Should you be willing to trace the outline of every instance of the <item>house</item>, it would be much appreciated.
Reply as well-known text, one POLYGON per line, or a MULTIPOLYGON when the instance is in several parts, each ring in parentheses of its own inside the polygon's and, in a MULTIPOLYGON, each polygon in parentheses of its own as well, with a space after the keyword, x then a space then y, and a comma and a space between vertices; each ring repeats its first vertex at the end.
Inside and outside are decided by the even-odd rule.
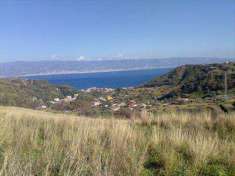
POLYGON ((140 107, 145 109, 147 106, 146 104, 142 103, 140 106, 140 107))
POLYGON ((46 105, 42 105, 38 107, 35 108, 38 110, 42 110, 47 108, 47 106, 46 105))
POLYGON ((72 97, 70 96, 66 96, 66 99, 71 100, 72 100, 72 97))
POLYGON ((75 101, 77 98, 78 97, 73 97, 71 101, 75 101))
POLYGON ((92 103, 94 104, 91 106, 96 107, 101 105, 101 102, 100 101, 96 101, 92 103))
POLYGON ((117 104, 116 103, 112 104, 112 108, 111 106, 112 111, 116 111, 120 110, 120 106, 117 104))
POLYGON ((66 98, 64 98, 64 101, 67 102, 71 102, 73 100, 72 96, 66 96, 66 98))
POLYGON ((111 108, 113 110, 111 111, 116 111, 120 110, 120 107, 119 106, 115 106, 111 108))
POLYGON ((55 103, 56 102, 59 102, 61 100, 58 98, 54 98, 55 103))
POLYGON ((109 88, 104 88, 104 92, 108 93, 113 91, 115 89, 109 88))
POLYGON ((42 109, 46 109, 48 107, 46 105, 42 105, 41 108, 42 109))
POLYGON ((172 104, 176 104, 178 105, 188 103, 191 101, 187 98, 178 98, 171 103, 172 104))
POLYGON ((89 93, 97 89, 95 88, 97 87, 92 87, 87 89, 86 88, 85 92, 89 93))
POLYGON ((55 104, 57 102, 53 101, 49 101, 50 104, 55 104))
POLYGON ((103 97, 101 97, 98 99, 105 102, 107 100, 103 97))
POLYGON ((126 103, 124 102, 122 102, 118 105, 121 107, 127 106, 126 105, 126 103))
POLYGON ((105 98, 109 101, 113 100, 113 97, 112 96, 108 96, 105 98))

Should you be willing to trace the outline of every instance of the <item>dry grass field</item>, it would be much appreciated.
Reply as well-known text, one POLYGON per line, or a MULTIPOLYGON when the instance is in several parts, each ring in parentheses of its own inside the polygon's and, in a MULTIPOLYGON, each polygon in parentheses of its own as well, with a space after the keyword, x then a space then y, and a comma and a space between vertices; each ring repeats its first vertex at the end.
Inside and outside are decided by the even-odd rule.
POLYGON ((171 113, 158 115, 154 115, 143 113, 140 119, 120 120, 112 118, 107 119, 97 118, 78 117, 70 115, 58 114, 12 107, 0 107, 0 176, 46 175, 48 176, 63 175, 70 176, 74 175, 89 176, 151 176, 155 175, 174 176, 198 176, 235 176, 235 114, 221 115, 214 117, 209 113, 192 114, 188 113, 171 113))

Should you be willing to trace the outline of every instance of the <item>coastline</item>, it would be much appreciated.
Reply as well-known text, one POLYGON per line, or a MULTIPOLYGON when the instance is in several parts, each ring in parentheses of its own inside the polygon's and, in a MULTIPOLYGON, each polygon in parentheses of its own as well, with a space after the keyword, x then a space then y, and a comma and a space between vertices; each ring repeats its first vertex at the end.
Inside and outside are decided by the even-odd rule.
POLYGON ((78 71, 73 71, 57 72, 44 73, 32 74, 18 75, 14 77, 27 77, 42 76, 46 76, 61 75, 78 74, 87 74, 102 73, 115 72, 132 71, 150 70, 157 69, 166 69, 175 68, 173 67, 150 67, 146 68, 140 68, 124 69, 118 69, 104 70, 88 71, 82 71, 84 72, 78 71))

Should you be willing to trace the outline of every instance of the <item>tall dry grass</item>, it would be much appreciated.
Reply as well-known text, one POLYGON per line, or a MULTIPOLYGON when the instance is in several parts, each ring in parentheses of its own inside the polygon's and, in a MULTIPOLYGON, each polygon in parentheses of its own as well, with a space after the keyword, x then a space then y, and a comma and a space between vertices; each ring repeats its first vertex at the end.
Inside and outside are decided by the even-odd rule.
POLYGON ((234 175, 235 171, 235 115, 222 115, 218 118, 214 118, 208 113, 193 114, 187 113, 172 113, 157 115, 154 116, 147 113, 143 113, 141 119, 124 120, 80 117, 69 115, 50 113, 19 108, 5 107, 0 107, 0 175, 51 175, 88 175, 106 176, 119 175, 128 176, 147 175, 234 175))

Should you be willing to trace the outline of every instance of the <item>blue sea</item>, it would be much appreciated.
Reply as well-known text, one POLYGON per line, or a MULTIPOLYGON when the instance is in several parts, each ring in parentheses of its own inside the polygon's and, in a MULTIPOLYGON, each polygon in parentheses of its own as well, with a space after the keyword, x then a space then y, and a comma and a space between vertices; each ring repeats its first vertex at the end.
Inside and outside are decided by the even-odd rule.
POLYGON ((141 85, 147 82, 156 77, 164 74, 170 71, 172 69, 170 68, 160 68, 156 69, 141 70, 127 71, 119 71, 109 72, 89 73, 69 74, 53 75, 33 76, 27 77, 27 79, 42 80, 47 80, 49 83, 57 85, 68 85, 73 87, 77 89, 86 89, 91 87, 104 88, 115 88, 132 87, 141 85))

